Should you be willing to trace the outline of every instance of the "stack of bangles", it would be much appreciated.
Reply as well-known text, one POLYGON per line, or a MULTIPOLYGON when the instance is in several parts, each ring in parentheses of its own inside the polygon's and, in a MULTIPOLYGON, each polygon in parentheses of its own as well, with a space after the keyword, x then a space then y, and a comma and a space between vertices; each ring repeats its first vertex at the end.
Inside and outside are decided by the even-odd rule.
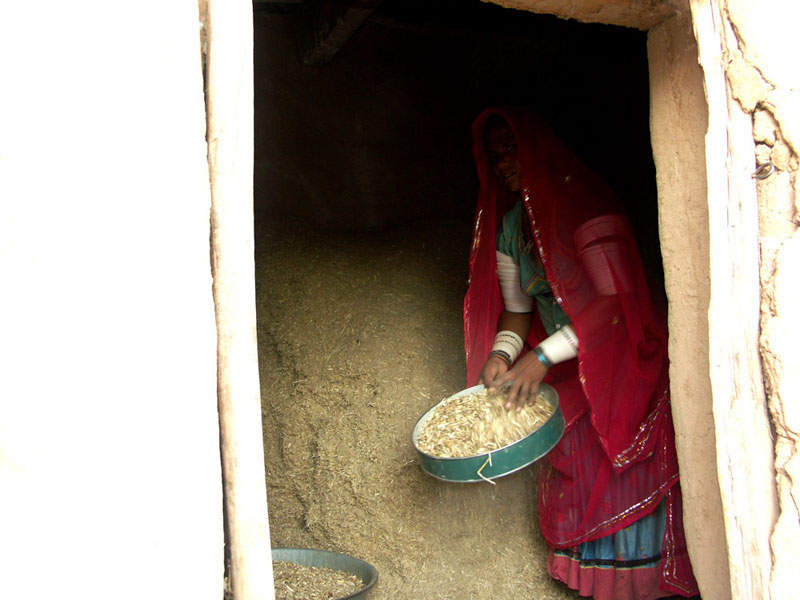
MULTIPOLYGON (((565 325, 532 349, 538 359, 548 370, 555 364, 577 357, 578 353, 578 339, 571 325, 565 325)), ((496 356, 504 360, 510 367, 522 351, 523 341, 521 337, 512 331, 505 330, 497 333, 489 357, 496 356)))
POLYGON ((523 346, 523 341, 521 337, 512 331, 505 330, 497 333, 491 350, 489 356, 496 356, 502 358, 510 367, 519 355, 523 346))

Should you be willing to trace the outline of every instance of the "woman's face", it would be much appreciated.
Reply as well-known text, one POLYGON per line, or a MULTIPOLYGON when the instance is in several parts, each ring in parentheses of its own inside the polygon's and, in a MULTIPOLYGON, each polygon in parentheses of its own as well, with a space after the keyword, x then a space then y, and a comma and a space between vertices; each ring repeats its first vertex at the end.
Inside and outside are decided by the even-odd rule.
POLYGON ((516 142, 510 127, 506 124, 499 124, 490 128, 486 136, 486 149, 490 168, 509 192, 516 192, 520 191, 520 165, 518 159, 516 142))

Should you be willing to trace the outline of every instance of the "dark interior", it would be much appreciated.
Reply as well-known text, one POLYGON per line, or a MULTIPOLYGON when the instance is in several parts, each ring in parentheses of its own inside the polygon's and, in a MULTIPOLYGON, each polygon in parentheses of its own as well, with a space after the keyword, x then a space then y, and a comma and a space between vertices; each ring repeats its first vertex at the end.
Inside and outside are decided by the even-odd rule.
POLYGON ((620 194, 635 225, 645 263, 652 272, 660 274, 655 179, 649 135, 649 92, 646 33, 634 29, 572 21, 505 8, 478 0, 387 0, 362 3, 375 8, 330 59, 320 64, 306 64, 319 41, 314 35, 322 19, 335 26, 353 2, 320 1, 254 3, 255 59, 255 202, 258 218, 299 218, 316 228, 355 231, 412 224, 420 220, 449 219, 469 225, 473 216, 477 182, 471 153, 470 124, 484 107, 499 104, 525 104, 541 112, 564 142, 620 194))

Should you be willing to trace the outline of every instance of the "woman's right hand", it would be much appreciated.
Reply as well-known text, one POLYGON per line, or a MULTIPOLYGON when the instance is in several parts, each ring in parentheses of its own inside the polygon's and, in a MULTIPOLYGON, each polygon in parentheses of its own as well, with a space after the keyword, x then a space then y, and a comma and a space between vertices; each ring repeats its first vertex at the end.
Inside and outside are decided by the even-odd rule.
POLYGON ((497 378, 505 374, 509 369, 509 365, 505 360, 498 356, 490 356, 484 365, 480 376, 479 383, 482 383, 487 389, 491 387, 497 378))
POLYGON ((508 398, 505 408, 511 410, 521 411, 526 403, 534 401, 540 383, 548 372, 548 368, 537 358, 535 352, 529 352, 517 360, 512 370, 494 380, 495 387, 499 388, 509 383, 508 398))

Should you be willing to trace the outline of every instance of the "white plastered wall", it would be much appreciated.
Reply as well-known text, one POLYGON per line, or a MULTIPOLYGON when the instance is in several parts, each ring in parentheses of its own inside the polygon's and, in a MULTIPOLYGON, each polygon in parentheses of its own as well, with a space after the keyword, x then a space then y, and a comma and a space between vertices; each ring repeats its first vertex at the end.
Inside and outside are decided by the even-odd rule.
POLYGON ((0 203, 0 265, 3 287, 0 315, 0 491, 0 598, 158 599, 163 598, 221 599, 223 591, 223 524, 216 385, 216 338, 209 258, 209 184, 196 0, 167 3, 149 0, 130 5, 89 0, 4 3, 0 11, 0 203))
POLYGON ((777 599, 795 596, 800 580, 800 555, 797 551, 797 541, 800 537, 800 416, 797 399, 800 395, 800 353, 797 342, 800 331, 800 285, 796 276, 800 271, 800 207, 798 203, 798 150, 800 146, 800 75, 796 63, 800 48, 796 25, 800 17, 800 6, 792 0, 769 0, 756 4, 741 0, 729 1, 724 6, 736 32, 734 71, 728 75, 732 95, 742 109, 751 116, 753 138, 755 142, 755 163, 774 165, 775 174, 756 182, 759 210, 760 273, 761 287, 761 358, 775 445, 775 481, 777 485, 778 516, 770 535, 771 571, 769 575, 769 597, 777 599))
POLYGON ((711 253, 720 268, 712 271, 712 303, 709 315, 724 311, 727 305, 747 308, 746 318, 712 324, 722 342, 711 353, 720 482, 728 538, 732 593, 737 598, 788 598, 796 595, 800 566, 795 549, 800 527, 797 500, 800 496, 797 451, 800 416, 793 407, 800 388, 796 366, 800 357, 796 342, 800 324, 797 314, 798 293, 796 275, 800 262, 797 195, 798 143, 800 132, 800 82, 795 59, 800 46, 795 26, 800 15, 800 6, 792 0, 768 0, 756 4, 745 0, 691 0, 690 4, 711 115, 707 137, 710 213, 718 213, 723 228, 711 228, 711 253), (774 173, 763 180, 753 179, 758 164, 774 167, 774 173))

